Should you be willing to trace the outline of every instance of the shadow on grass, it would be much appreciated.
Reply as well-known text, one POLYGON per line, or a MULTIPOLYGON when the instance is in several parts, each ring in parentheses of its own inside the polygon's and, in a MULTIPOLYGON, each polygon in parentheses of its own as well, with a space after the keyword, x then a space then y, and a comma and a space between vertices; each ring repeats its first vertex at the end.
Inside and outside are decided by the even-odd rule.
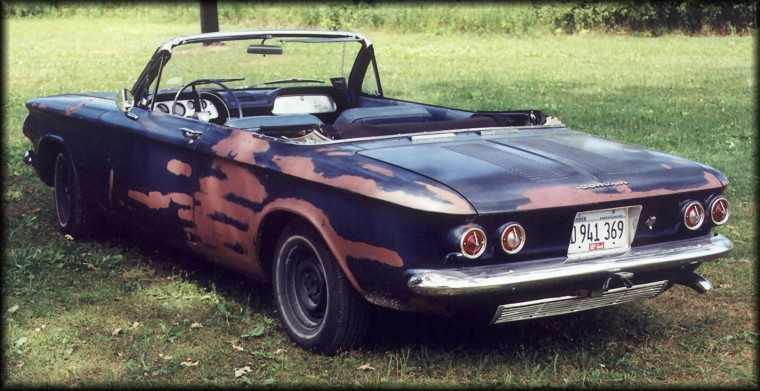
POLYGON ((166 275, 180 274, 186 281, 194 284, 206 291, 214 291, 244 307, 248 305, 254 311, 262 311, 272 314, 274 310, 271 286, 256 280, 230 268, 195 254, 188 249, 171 246, 140 233, 132 231, 123 231, 117 232, 111 227, 92 239, 102 244, 110 240, 110 246, 117 246, 129 248, 138 252, 142 258, 150 260, 150 266, 161 274, 166 275))
POLYGON ((466 314, 449 317, 408 313, 376 308, 374 322, 363 348, 372 351, 383 351, 403 349, 413 347, 421 347, 474 354, 496 350, 507 355, 529 352, 536 354, 561 351, 571 354, 588 349, 589 345, 604 346, 613 342, 617 344, 637 344, 644 340, 664 338, 668 326, 656 317, 647 317, 638 303, 629 303, 624 305, 603 308, 571 314, 488 326, 484 314, 476 314, 472 317, 466 314))
MULTIPOLYGON (((449 352, 460 351, 472 355, 497 350, 508 355, 539 355, 549 352, 564 351, 571 354, 587 349, 589 344, 601 346, 614 342, 621 344, 636 344, 641 341, 664 336, 667 326, 654 317, 646 316, 638 302, 561 316, 488 326, 491 314, 460 314, 453 316, 429 315, 398 311, 372 306, 371 328, 360 349, 364 351, 379 353, 421 347, 449 352)), ((162 274, 175 274, 179 271, 184 279, 208 291, 215 289, 217 293, 241 306, 249 306, 253 314, 262 314, 276 318, 271 285, 253 280, 223 266, 199 257, 187 250, 176 251, 162 243, 147 239, 136 232, 114 233, 111 238, 121 245, 137 250, 145 258, 150 260, 150 267, 162 274)), ((278 332, 285 336, 279 324, 278 332)))

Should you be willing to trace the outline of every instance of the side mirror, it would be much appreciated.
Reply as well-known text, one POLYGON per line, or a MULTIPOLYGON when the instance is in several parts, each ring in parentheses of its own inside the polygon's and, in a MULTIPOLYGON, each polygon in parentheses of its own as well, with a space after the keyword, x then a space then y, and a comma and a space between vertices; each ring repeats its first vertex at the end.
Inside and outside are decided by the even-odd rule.
POLYGON ((128 89, 122 89, 116 93, 115 103, 117 107, 120 111, 124 112, 127 117, 134 120, 138 119, 137 115, 130 111, 134 106, 134 97, 128 89))

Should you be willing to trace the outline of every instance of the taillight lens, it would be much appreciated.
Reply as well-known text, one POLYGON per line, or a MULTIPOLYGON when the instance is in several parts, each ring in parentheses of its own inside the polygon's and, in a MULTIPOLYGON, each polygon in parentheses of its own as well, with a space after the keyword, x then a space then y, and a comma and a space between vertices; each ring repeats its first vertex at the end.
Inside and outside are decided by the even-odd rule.
POLYGON ((472 259, 476 258, 482 255, 486 248, 486 236, 483 230, 479 228, 470 228, 466 230, 462 236, 460 245, 462 253, 465 257, 472 259))
POLYGON ((524 245, 526 236, 525 231, 521 225, 516 223, 509 223, 503 230, 501 236, 501 244, 504 251, 509 254, 514 254, 520 251, 524 245))
POLYGON ((695 230, 699 229, 704 221, 705 213, 703 206, 699 202, 695 201, 690 201, 684 209, 684 216, 683 218, 685 226, 690 230, 695 230))
POLYGON ((727 222, 730 214, 730 208, 727 199, 721 196, 716 198, 712 200, 709 207, 711 220, 716 225, 721 225, 727 222))

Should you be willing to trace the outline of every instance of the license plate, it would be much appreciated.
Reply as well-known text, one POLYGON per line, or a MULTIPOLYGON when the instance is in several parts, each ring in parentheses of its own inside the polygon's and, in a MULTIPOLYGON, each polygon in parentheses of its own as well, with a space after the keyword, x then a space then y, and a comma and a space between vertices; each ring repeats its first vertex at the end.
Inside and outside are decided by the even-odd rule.
POLYGON ((577 213, 572 228, 568 250, 568 257, 584 257, 624 252, 628 250, 633 239, 641 208, 640 206, 615 208, 577 213))

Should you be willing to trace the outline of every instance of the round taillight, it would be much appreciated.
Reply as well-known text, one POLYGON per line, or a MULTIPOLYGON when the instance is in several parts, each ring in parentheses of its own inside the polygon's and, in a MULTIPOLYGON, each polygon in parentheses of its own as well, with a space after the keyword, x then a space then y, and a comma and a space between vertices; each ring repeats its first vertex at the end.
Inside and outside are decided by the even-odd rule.
POLYGON ((730 212, 729 204, 726 198, 722 197, 716 197, 710 204, 709 209, 712 222, 716 225, 721 225, 727 222, 730 212))
POLYGON ((523 248, 525 241, 525 231, 521 225, 516 223, 509 223, 503 230, 501 236, 501 244, 504 251, 509 254, 514 254, 518 252, 523 248))
POLYGON ((699 202, 695 201, 690 201, 686 206, 684 210, 684 223, 686 227, 690 230, 695 230, 699 229, 704 221, 705 214, 703 206, 699 202))
POLYGON ((471 259, 477 258, 483 254, 486 248, 486 236, 483 230, 479 228, 469 228, 463 233, 461 241, 461 250, 464 256, 471 259))

